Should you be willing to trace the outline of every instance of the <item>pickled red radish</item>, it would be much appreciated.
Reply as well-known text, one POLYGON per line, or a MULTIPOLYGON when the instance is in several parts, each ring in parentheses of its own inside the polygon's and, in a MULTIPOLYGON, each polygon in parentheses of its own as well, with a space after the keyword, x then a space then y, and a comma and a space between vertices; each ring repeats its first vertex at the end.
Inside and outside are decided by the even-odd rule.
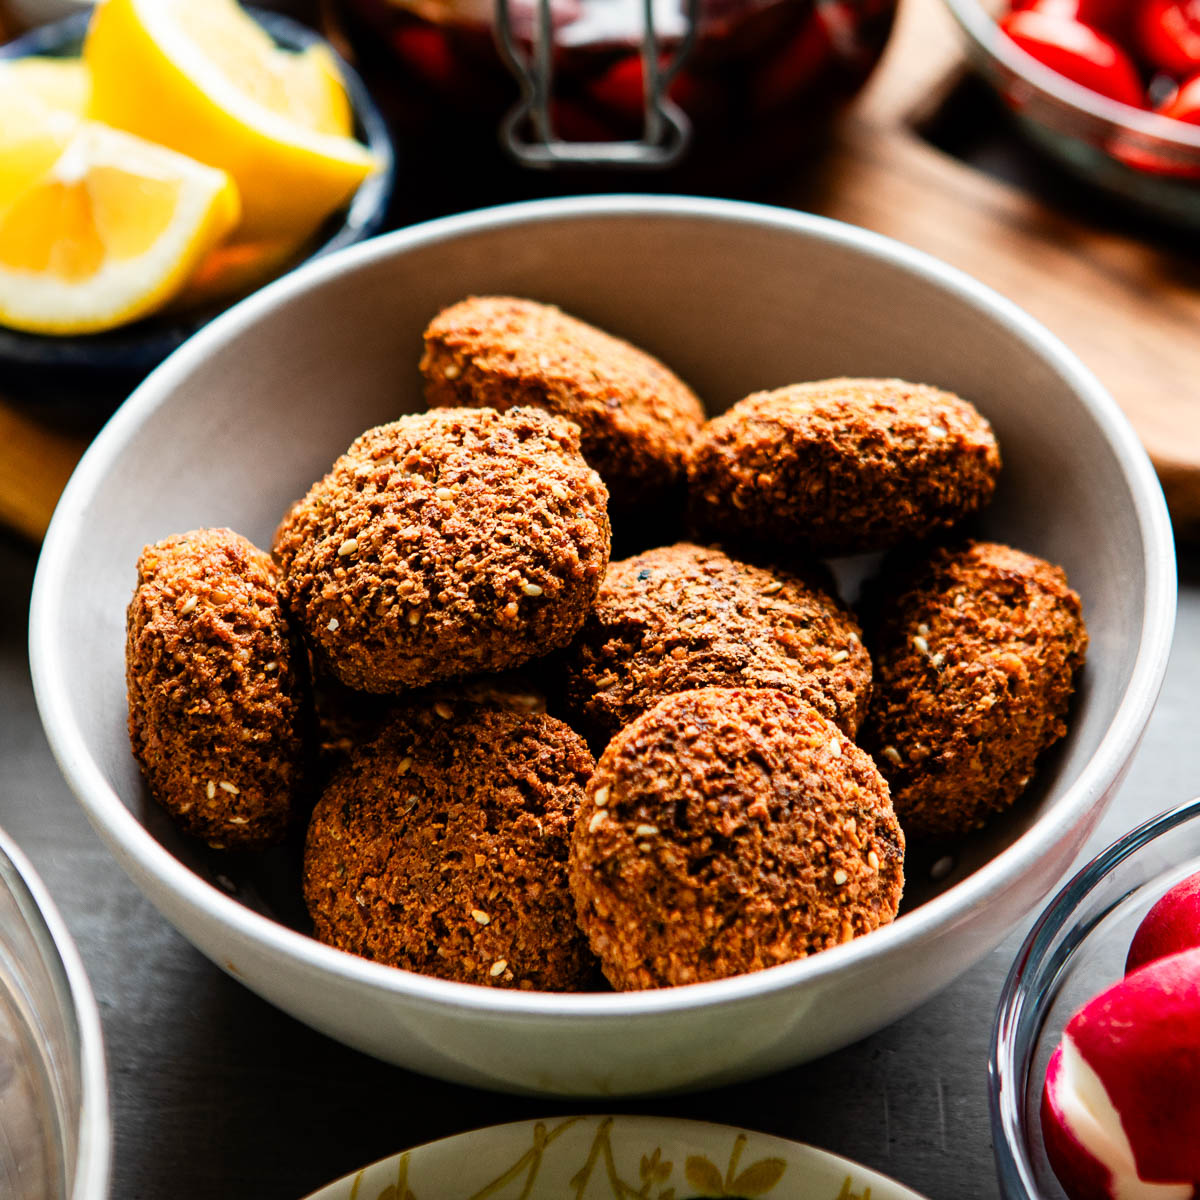
MULTIPOLYGON (((1179 951, 1200 947, 1200 873, 1191 876, 1169 890, 1154 904, 1140 923, 1130 946, 1126 963, 1127 974, 1154 960, 1179 951)), ((1196 120, 1200 124, 1200 104, 1192 109, 1196 120)), ((1197 99, 1200 100, 1200 80, 1197 81, 1197 99)))
POLYGON ((1200 1015, 1200 949, 1192 949, 1155 960, 1111 986, 1073 1015, 1049 1064, 1040 1117, 1048 1159, 1070 1200, 1194 1200, 1200 1188, 1200 1015))

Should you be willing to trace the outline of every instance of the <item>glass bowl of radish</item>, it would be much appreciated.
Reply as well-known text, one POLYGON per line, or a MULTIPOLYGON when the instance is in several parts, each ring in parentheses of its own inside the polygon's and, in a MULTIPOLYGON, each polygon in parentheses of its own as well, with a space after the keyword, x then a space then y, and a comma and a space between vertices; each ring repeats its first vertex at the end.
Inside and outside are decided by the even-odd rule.
POLYGON ((1199 797, 1154 818, 1120 838, 1079 871, 1051 902, 1025 939, 1003 989, 994 1030, 989 1079, 994 1151, 1004 1200, 1192 1200, 1200 1195, 1200 886, 1200 801, 1199 797))
POLYGON ((945 0, 966 38, 970 60, 1014 115, 1023 132, 1043 150, 1077 174, 1163 217, 1192 225, 1200 224, 1200 0, 945 0))

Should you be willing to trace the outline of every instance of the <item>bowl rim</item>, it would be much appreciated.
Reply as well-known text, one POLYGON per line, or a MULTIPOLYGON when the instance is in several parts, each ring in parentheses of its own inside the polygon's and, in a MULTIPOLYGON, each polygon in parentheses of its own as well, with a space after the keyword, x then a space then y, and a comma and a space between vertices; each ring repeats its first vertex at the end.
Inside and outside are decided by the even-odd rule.
POLYGON ((1022 49, 1001 32, 996 21, 978 0, 944 0, 949 11, 970 41, 990 58, 997 61, 1009 71, 1062 104, 1093 119, 1107 122, 1119 130, 1133 131, 1174 147, 1183 147, 1200 154, 1200 127, 1111 99, 1089 89, 1052 70, 1022 49))
POLYGON ((26 856, 6 832, 0 829, 0 857, 8 859, 21 886, 25 889, 41 928, 31 925, 31 932, 50 965, 58 965, 63 978, 53 980, 59 1001, 67 1006, 66 1013, 75 1022, 78 1039, 80 1071, 80 1106, 76 1129, 76 1159, 69 1200, 102 1200, 107 1197, 111 1166, 112 1129, 107 1084, 105 1056, 100 1012, 78 949, 47 888, 26 856))
MULTIPOLYGON (((1027 1078, 1031 1061, 1028 1049, 1018 1057, 1019 1030, 1030 1000, 1024 983, 1025 973, 1044 959, 1050 944, 1081 903, 1114 868, 1148 844, 1181 825, 1200 817, 1200 795, 1151 817, 1115 839, 1074 873, 1045 907, 1023 941, 1002 987, 992 1029, 988 1066, 989 1109, 997 1171, 1006 1195, 1037 1200, 1041 1197, 1019 1134, 1026 1098, 1027 1078)), ((1066 963, 1065 959, 1054 973, 1056 980, 1066 963)), ((1039 1029, 1044 1023, 1044 1012, 1037 1020, 1039 1029)), ((1036 1007, 1042 996, 1032 998, 1036 1007)))
POLYGON ((1161 487, 1133 429, 1111 396, 1061 341, 1006 298, 957 269, 888 237, 827 218, 753 203, 682 196, 602 195, 532 201, 469 212, 415 225, 316 260, 274 282, 215 319, 162 364, 116 412, 85 454, 61 497, 44 542, 32 590, 29 650, 35 697, 53 755, 89 818, 121 858, 206 922, 215 921, 236 938, 294 961, 306 971, 437 1006, 568 1021, 582 1018, 671 1013, 732 1003, 810 983, 934 936, 1002 892, 1105 797, 1121 774, 1144 730, 1162 684, 1173 633, 1176 593, 1174 543, 1161 487), (665 218, 749 226, 825 241, 923 277, 1014 331, 1070 381, 1103 431, 1130 487, 1141 534, 1146 587, 1145 610, 1134 668, 1104 742, 1071 788, 1013 844, 946 892, 882 928, 814 956, 731 978, 639 992, 564 994, 501 989, 437 979, 367 960, 328 946, 247 907, 197 876, 151 835, 108 783, 69 713, 69 663, 55 636, 63 598, 58 582, 93 489, 142 422, 215 346, 289 301, 337 277, 416 248, 499 229, 597 218, 623 220, 665 218))

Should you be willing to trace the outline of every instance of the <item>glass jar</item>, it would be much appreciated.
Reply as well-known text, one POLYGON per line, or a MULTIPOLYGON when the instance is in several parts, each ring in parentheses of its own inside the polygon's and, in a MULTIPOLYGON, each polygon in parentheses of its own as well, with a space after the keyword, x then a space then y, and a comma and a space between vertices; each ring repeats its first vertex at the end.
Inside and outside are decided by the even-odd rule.
POLYGON ((826 127, 828 117, 862 86, 881 54, 891 27, 896 0, 540 0, 344 0, 337 17, 360 65, 402 134, 475 156, 481 143, 503 141, 510 156, 530 166, 681 167, 683 176, 709 184, 732 166, 758 172, 795 160, 826 127), (644 63, 651 63, 652 88, 663 101, 648 112, 643 83, 644 63), (536 122, 539 70, 548 77, 544 125, 536 122), (645 8, 653 9, 654 53, 645 44, 645 8), (524 112, 518 77, 522 69, 534 77, 526 83, 524 112), (546 141, 566 144, 565 154, 544 153, 546 141), (548 50, 540 39, 547 18, 552 31, 548 50))

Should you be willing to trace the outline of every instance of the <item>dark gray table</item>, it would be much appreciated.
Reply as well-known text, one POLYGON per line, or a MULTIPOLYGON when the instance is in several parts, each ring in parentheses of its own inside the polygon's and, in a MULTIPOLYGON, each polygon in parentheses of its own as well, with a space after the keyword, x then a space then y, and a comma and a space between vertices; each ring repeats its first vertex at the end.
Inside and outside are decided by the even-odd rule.
MULTIPOLYGON (((598 1107, 500 1096, 461 1088, 383 1065, 320 1036, 268 1006, 208 962, 165 922, 117 868, 62 782, 42 735, 29 681, 25 634, 35 550, 0 536, 0 823, 35 862, 80 946, 103 1015, 115 1132, 113 1200, 298 1199, 329 1180, 410 1144, 501 1121, 598 1107)), ((934 1200, 981 1200, 996 1196, 986 1098, 986 1056, 994 1003, 1018 941, 1016 934, 964 977, 917 1012, 873 1037, 813 1064, 722 1090, 604 1107, 733 1123, 817 1144, 890 1174, 934 1200)), ((1182 554, 1180 605, 1175 647, 1163 694, 1132 770, 1091 845, 1095 849, 1144 817, 1200 793, 1200 740, 1195 737, 1195 668, 1200 659, 1200 553, 1182 554)))

